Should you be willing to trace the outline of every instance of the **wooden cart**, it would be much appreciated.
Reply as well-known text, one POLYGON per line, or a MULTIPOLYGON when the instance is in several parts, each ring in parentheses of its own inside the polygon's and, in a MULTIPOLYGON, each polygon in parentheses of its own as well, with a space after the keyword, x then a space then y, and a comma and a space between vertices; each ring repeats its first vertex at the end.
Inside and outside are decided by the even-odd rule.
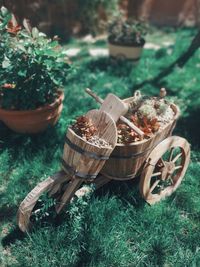
MULTIPOLYGON (((30 219, 33 209, 39 198, 44 192, 48 192, 50 197, 56 196, 57 201, 56 212, 60 213, 64 206, 72 199, 74 195, 81 195, 85 193, 85 184, 92 183, 98 188, 112 180, 117 180, 122 181, 134 179, 140 175, 140 182, 139 186, 142 197, 151 205, 172 194, 180 184, 186 172, 190 159, 190 146, 186 139, 176 136, 171 136, 173 130, 179 115, 179 108, 175 105, 171 105, 175 115, 173 121, 165 126, 165 128, 158 132, 151 138, 125 145, 121 144, 117 144, 117 137, 116 122, 119 118, 130 124, 122 115, 128 111, 126 107, 132 98, 125 99, 122 104, 119 99, 110 94, 104 101, 90 92, 97 101, 103 103, 99 111, 93 110, 88 113, 93 119, 98 127, 99 131, 113 146, 109 148, 99 148, 87 142, 78 136, 69 128, 66 137, 62 162, 62 170, 37 185, 26 197, 22 202, 19 208, 17 218, 20 229, 25 232, 29 229, 30 223, 30 219)), ((136 126, 136 131, 141 134, 141 132, 136 126)), ((134 124, 129 126, 135 128, 134 124)))

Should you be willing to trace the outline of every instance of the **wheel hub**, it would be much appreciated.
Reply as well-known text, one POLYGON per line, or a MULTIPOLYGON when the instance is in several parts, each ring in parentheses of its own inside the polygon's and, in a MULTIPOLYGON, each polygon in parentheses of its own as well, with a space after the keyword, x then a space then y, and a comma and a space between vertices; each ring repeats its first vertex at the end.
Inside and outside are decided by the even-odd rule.
POLYGON ((161 171, 161 180, 165 181, 166 180, 167 180, 170 175, 172 175, 175 170, 175 164, 172 162, 165 162, 165 165, 162 167, 160 171, 161 171))

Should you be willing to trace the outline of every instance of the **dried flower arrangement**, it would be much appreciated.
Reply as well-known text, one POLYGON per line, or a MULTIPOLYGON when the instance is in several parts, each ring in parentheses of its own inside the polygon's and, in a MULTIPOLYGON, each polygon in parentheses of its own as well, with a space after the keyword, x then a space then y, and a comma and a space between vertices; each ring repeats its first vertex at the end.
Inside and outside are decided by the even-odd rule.
POLYGON ((71 128, 76 134, 84 139, 90 143, 99 147, 110 147, 110 144, 103 139, 101 138, 97 135, 98 131, 97 127, 94 125, 91 119, 85 116, 81 116, 77 118, 75 122, 71 127, 71 128))
MULTIPOLYGON (((129 110, 125 117, 137 127, 144 132, 144 139, 148 139, 152 137, 155 133, 162 130, 166 125, 174 119, 174 112, 171 107, 171 103, 163 98, 166 94, 165 89, 162 88, 159 97, 150 97, 143 95, 141 95, 140 91, 136 91, 134 95, 129 103, 129 110)), ((93 123, 91 119, 85 116, 80 116, 82 117, 77 118, 75 123, 70 128, 78 135, 87 141, 97 146, 104 147, 109 145, 105 141, 98 137, 98 130, 93 123)), ((134 142, 141 141, 141 137, 131 128, 126 124, 118 121, 117 125, 118 133, 118 143, 123 144, 129 144, 134 142)))
MULTIPOLYGON (((174 117, 174 112, 171 107, 170 103, 162 97, 150 97, 144 96, 137 90, 129 105, 130 106, 129 111, 126 115, 126 117, 145 133, 144 138, 148 139, 154 135, 158 131, 163 129, 174 117)), ((117 126, 118 130, 118 143, 126 144, 129 143, 140 141, 140 137, 127 125, 119 122, 117 126)))
POLYGON ((93 121, 89 118, 85 116, 81 116, 77 118, 75 123, 71 126, 72 130, 79 136, 88 141, 93 136, 97 133, 97 129, 92 122, 93 121))

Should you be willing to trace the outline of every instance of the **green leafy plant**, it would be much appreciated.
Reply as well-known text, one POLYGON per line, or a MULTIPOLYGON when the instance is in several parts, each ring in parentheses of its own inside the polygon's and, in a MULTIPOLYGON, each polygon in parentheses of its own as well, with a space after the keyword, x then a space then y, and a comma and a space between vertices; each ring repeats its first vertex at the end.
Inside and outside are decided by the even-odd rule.
POLYGON ((109 42, 116 44, 123 44, 128 45, 143 46, 145 42, 144 37, 146 35, 148 28, 147 24, 145 22, 131 19, 126 19, 122 17, 121 15, 116 17, 109 23, 108 30, 108 38, 109 42))
POLYGON ((106 22, 108 18, 112 17, 116 13, 118 8, 119 0, 108 0, 110 1, 104 0, 78 0, 78 3, 77 1, 79 7, 78 12, 78 16, 76 13, 76 18, 78 17, 80 20, 80 22, 83 28, 83 31, 88 32, 94 35, 96 35, 98 32, 105 31, 106 27, 105 22, 106 22))
POLYGON ((18 24, 13 14, 12 14, 3 6, 0 11, 0 58, 1 62, 0 67, 0 107, 5 109, 20 110, 28 110, 37 108, 45 105, 45 104, 54 102, 58 95, 58 89, 62 87, 65 81, 69 71, 69 63, 62 50, 56 38, 52 39, 48 39, 45 34, 39 32, 37 28, 32 28, 27 20, 23 20, 23 27, 18 24))

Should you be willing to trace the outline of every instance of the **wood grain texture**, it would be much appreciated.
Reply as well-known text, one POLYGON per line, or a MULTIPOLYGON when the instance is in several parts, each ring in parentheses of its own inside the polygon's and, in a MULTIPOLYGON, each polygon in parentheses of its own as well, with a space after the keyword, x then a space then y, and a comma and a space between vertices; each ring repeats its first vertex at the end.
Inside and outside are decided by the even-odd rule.
MULTIPOLYGON (((33 209, 38 199, 44 192, 48 192, 51 197, 58 192, 65 192, 59 198, 59 202, 56 207, 56 212, 60 213, 64 206, 73 198, 74 194, 81 196, 88 192, 84 186, 80 187, 84 180, 76 176, 77 172, 84 174, 98 176, 95 180, 87 180, 87 182, 94 182, 97 189, 107 183, 112 179, 121 180, 133 179, 134 177, 142 172, 140 184, 141 195, 151 204, 155 203, 166 196, 171 194, 179 186, 189 164, 190 152, 190 148, 188 143, 185 139, 178 137, 169 137, 174 129, 179 115, 179 110, 177 106, 171 105, 175 113, 174 120, 167 125, 162 130, 157 132, 154 136, 147 140, 140 141, 126 145, 121 144, 117 144, 117 130, 115 121, 117 121, 121 115, 126 109, 131 98, 124 100, 126 103, 125 107, 122 105, 116 116, 112 117, 107 113, 114 114, 119 104, 116 100, 115 104, 109 106, 109 101, 103 108, 108 111, 99 110, 91 110, 85 115, 91 118, 98 131, 98 136, 109 143, 111 147, 99 147, 88 142, 79 136, 75 134, 73 130, 69 128, 67 132, 67 138, 77 147, 82 149, 78 152, 67 143, 65 143, 63 157, 64 162, 76 172, 73 174, 62 165, 63 170, 48 178, 44 181, 38 184, 27 196, 22 202, 19 207, 17 219, 19 227, 23 232, 28 231, 30 224, 30 217, 33 209), (182 165, 175 168, 180 169, 179 174, 175 179, 173 187, 168 187, 161 195, 153 196, 150 191, 150 183, 151 177, 157 175, 157 173, 153 173, 155 165, 159 158, 165 151, 173 146, 182 148, 182 165), (105 157, 110 158, 106 161, 105 157), (79 152, 84 151, 88 153, 79 152)), ((173 166, 173 163, 167 166, 173 166)))
POLYGON ((140 181, 140 191, 142 196, 148 203, 152 205, 170 195, 177 189, 181 182, 185 174, 189 164, 190 158, 190 146, 186 139, 176 136, 171 136, 164 140, 152 150, 149 156, 146 160, 146 163, 143 170, 140 181), (164 180, 174 173, 176 174, 173 176, 172 185, 170 185, 165 188, 157 193, 153 193, 153 189, 154 190, 161 180, 164 180), (162 156, 168 151, 177 148, 181 148, 181 153, 174 158, 170 154, 169 161, 163 161, 162 156), (155 173, 156 165, 161 158, 163 163, 163 167, 162 167, 160 172, 155 173), (158 179, 152 185, 151 182, 152 177, 154 177, 158 175, 158 179), (180 158, 180 166, 176 167, 175 163, 178 158, 180 158), (179 172, 175 173, 176 169, 179 172))
MULTIPOLYGON (((130 127, 142 138, 143 138, 144 134, 144 132, 142 131, 135 125, 127 119, 124 116, 120 115, 119 119, 130 127)), ((103 106, 106 104, 106 102, 105 103, 103 102, 105 101, 95 94, 91 89, 87 88, 85 89, 86 93, 87 93, 95 99, 97 103, 103 104, 103 106)), ((125 106, 126 110, 127 113, 127 111, 129 106, 129 102, 120 100, 118 97, 117 99, 115 95, 114 98, 115 96, 114 102, 115 100, 115 106, 116 104, 116 102, 119 101, 123 103, 123 105, 122 106, 120 102, 120 106, 122 107, 122 111, 125 106)), ((109 101, 110 96, 108 94, 108 99, 105 100, 106 101, 108 102, 108 108, 106 105, 106 109, 109 110, 109 105, 111 105, 109 101)), ((117 114, 114 113, 114 120, 116 121, 118 120, 116 116, 117 114)), ((119 106, 118 108, 118 114, 119 112, 119 106)), ((101 106, 102 110, 103 110, 103 107, 102 107, 101 106)), ((112 111, 112 107, 110 107, 111 109, 112 111)), ((110 95, 114 96, 111 94, 110 94, 110 95)), ((114 107, 116 108, 118 107, 114 107)), ((124 111, 123 112, 124 114, 124 111)))
MULTIPOLYGON (((116 145, 117 141, 117 132, 116 125, 113 119, 106 113, 104 111, 92 110, 87 113, 86 116, 90 117, 97 128, 98 136, 108 142, 112 147, 99 147, 88 142, 79 136, 75 134, 73 130, 69 128, 67 133, 67 137, 70 141, 73 144, 80 148, 84 151, 91 153, 93 153, 98 156, 105 156, 109 157, 111 153, 116 145)), ((74 175, 77 175, 77 173, 81 173, 87 175, 97 175, 102 168, 105 163, 106 159, 98 159, 90 157, 88 154, 80 153, 72 148, 69 144, 65 143, 63 157, 64 162, 69 166, 75 171, 74 175)), ((66 164, 62 164, 63 169, 67 172, 70 172, 65 165, 66 164)))
POLYGON ((127 113, 128 109, 128 105, 125 103, 123 101, 113 94, 108 94, 104 101, 103 102, 100 108, 100 110, 105 112, 109 114, 113 119, 116 123, 119 119, 119 117, 127 113))
POLYGON ((71 200, 75 193, 83 182, 83 180, 75 178, 76 179, 71 180, 68 185, 58 204, 56 206, 56 212, 59 214, 67 203, 71 200))
POLYGON ((88 184, 94 183, 93 184, 95 185, 95 189, 98 189, 107 183, 111 180, 107 178, 102 176, 103 175, 98 175, 98 177, 94 180, 89 183, 86 184, 83 183, 84 181, 75 177, 69 182, 65 191, 60 200, 60 201, 56 207, 56 211, 58 214, 63 210, 64 206, 70 202, 71 201, 73 201, 73 197, 75 196, 79 198, 84 196, 85 195, 95 190, 91 188, 93 187, 88 187, 88 184))
POLYGON ((69 176, 64 172, 60 171, 49 177, 45 180, 39 183, 26 197, 21 203, 18 210, 17 217, 17 222, 19 227, 23 232, 28 231, 28 230, 30 226, 30 217, 33 209, 36 204, 37 201, 41 195, 45 192, 47 192, 53 188, 54 184, 54 183, 58 184, 68 180, 69 176))
MULTIPOLYGON (((117 144, 111 155, 109 159, 104 166, 101 172, 101 174, 111 179, 120 180, 127 180, 132 179, 139 174, 140 174, 144 166, 146 159, 155 146, 169 136, 170 136, 176 124, 176 122, 179 116, 179 110, 177 106, 171 104, 171 106, 175 114, 174 120, 165 126, 165 128, 157 132, 154 136, 149 139, 144 140, 125 145, 123 144, 117 144)), ((128 103, 129 99, 124 100, 128 103)))
MULTIPOLYGON (((92 118, 91 119, 93 123, 97 128, 97 136, 103 139, 109 143, 112 147, 113 148, 116 146, 117 142, 117 130, 115 122, 111 114, 106 111, 102 110, 90 110, 86 115, 86 117, 92 118)), ((120 114, 124 111, 124 107, 120 109, 120 114)), ((120 116, 119 114, 118 118, 119 120, 119 116, 120 116)))

